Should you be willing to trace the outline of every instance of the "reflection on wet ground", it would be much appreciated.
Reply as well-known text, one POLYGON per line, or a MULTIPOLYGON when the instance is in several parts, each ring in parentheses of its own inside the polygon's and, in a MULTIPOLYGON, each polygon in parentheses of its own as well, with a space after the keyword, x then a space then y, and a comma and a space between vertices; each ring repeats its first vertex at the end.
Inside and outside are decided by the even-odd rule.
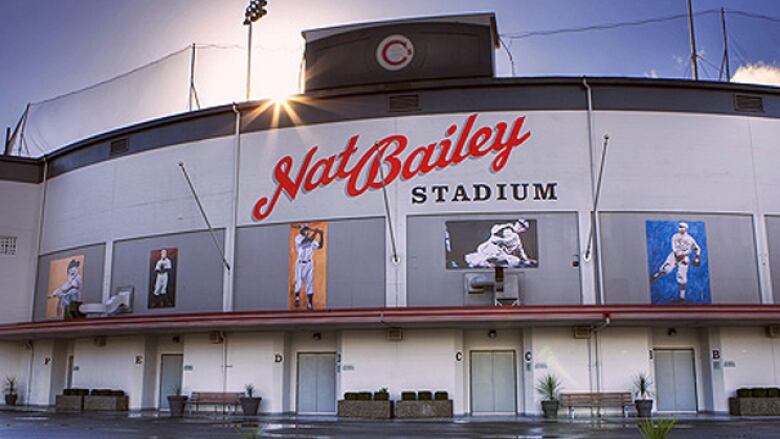
MULTIPOLYGON (((634 418, 564 418, 553 421, 530 417, 460 417, 449 420, 401 420, 383 421, 341 420, 331 417, 264 416, 249 418, 201 414, 177 419, 153 412, 132 412, 128 414, 56 414, 49 411, 0 411, 0 438, 90 439, 94 438, 129 439, 258 438, 362 438, 366 437, 387 438, 454 438, 571 439, 592 438, 607 439, 640 438, 634 418)), ((732 418, 725 416, 700 416, 680 417, 670 438, 780 439, 780 418, 732 418)))

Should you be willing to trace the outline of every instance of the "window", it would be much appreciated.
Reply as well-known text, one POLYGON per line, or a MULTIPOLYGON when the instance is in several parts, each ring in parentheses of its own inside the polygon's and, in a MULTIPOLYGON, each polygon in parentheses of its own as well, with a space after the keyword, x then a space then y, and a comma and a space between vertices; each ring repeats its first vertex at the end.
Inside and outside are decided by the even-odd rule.
POLYGON ((8 236, 0 236, 0 255, 7 255, 11 256, 16 254, 16 242, 17 238, 8 236))

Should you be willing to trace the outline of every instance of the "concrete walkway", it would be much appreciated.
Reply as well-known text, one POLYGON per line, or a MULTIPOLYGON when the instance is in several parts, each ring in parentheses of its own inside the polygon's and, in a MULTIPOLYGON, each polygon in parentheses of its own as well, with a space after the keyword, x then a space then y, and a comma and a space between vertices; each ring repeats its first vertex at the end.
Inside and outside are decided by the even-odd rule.
MULTIPOLYGON (((95 438, 126 439, 137 438, 154 439, 241 438, 266 437, 275 438, 495 438, 536 439, 558 438, 641 439, 635 419, 613 418, 596 419, 584 418, 547 421, 539 418, 521 417, 460 417, 453 420, 403 420, 381 421, 340 420, 330 417, 261 416, 252 418, 199 415, 176 419, 152 412, 135 412, 128 414, 86 414, 74 415, 56 414, 49 411, 7 410, 0 412, 0 438, 27 439, 91 439, 95 438)), ((734 439, 780 439, 780 418, 735 418, 715 416, 680 417, 669 438, 734 439)))

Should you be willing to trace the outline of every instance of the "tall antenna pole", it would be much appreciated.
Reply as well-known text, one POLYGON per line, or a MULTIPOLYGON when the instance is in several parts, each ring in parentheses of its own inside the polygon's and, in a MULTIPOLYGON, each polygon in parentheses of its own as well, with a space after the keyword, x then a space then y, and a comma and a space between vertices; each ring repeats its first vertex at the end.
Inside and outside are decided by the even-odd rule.
POLYGON ((690 38, 691 52, 690 58, 692 67, 693 79, 698 81, 699 77, 698 73, 697 56, 695 38, 694 23, 693 19, 692 6, 692 0, 688 0, 687 3, 688 7, 689 29, 690 38))
POLYGON ((249 101, 251 93, 251 66, 252 44, 252 25, 251 21, 248 25, 248 33, 247 56, 247 63, 246 84, 245 89, 246 93, 245 100, 249 101))
POLYGON ((194 42, 191 47, 190 73, 189 96, 189 111, 191 112, 193 108, 193 101, 194 85, 195 63, 196 49, 196 45, 194 42))
POLYGON ((728 52, 728 41, 727 34, 725 13, 724 8, 721 8, 721 16, 722 32, 723 40, 724 58, 726 77, 726 82, 730 82, 730 62, 728 52))

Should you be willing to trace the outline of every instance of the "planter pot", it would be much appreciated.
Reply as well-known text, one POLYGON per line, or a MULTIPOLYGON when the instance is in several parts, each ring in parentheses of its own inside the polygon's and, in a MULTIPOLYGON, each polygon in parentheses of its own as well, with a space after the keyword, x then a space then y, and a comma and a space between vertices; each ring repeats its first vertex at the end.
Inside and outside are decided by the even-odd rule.
POLYGON ((338 402, 337 413, 338 417, 357 418, 380 419, 391 419, 393 412, 393 401, 388 401, 340 400, 338 402))
POLYGON ((544 418, 553 418, 557 417, 559 406, 559 401, 556 400, 550 401, 551 400, 541 401, 543 413, 544 418))
POLYGON ((15 394, 6 394, 5 397, 5 404, 8 405, 12 405, 10 406, 16 405, 17 400, 19 395, 15 394))
POLYGON ((759 398, 755 397, 731 397, 729 400, 729 413, 733 416, 780 416, 780 398, 768 397, 759 398))
POLYGON ((423 401, 397 401, 395 407, 395 416, 398 418, 449 418, 453 417, 453 400, 425 400, 423 401))
POLYGON ((652 410, 653 404, 653 400, 644 399, 646 400, 635 400, 635 405, 638 417, 643 418, 647 418, 651 417, 652 410))
POLYGON ((258 411, 261 400, 261 397, 240 397, 240 404, 242 408, 242 411, 245 416, 256 416, 258 411))
POLYGON ((186 396, 178 396, 172 395, 167 397, 169 403, 170 411, 170 415, 173 417, 181 417, 184 413, 184 411, 188 397, 186 396))
POLYGON ((55 408, 56 412, 81 412, 83 409, 85 395, 56 395, 56 401, 55 408))
POLYGON ((126 395, 107 396, 99 395, 90 395, 83 397, 83 411, 128 411, 129 399, 126 395))

